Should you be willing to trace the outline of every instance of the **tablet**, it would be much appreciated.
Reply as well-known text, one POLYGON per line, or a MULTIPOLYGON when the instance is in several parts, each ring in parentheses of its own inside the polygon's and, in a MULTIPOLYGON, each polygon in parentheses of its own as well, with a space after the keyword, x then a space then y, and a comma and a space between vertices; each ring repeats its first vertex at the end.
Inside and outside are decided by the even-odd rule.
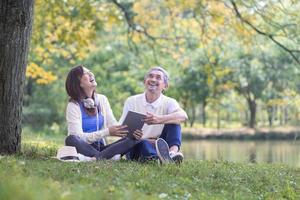
POLYGON ((132 111, 128 111, 127 115, 126 115, 125 119, 122 124, 125 125, 127 125, 128 133, 127 137, 134 138, 133 133, 134 131, 138 129, 141 130, 144 124, 144 123, 143 119, 147 116, 144 114, 132 111))

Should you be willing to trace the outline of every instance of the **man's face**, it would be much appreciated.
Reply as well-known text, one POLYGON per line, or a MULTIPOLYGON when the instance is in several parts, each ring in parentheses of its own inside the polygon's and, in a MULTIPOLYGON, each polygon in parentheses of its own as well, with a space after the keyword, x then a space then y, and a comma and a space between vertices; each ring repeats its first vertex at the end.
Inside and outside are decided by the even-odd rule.
POLYGON ((161 93, 166 87, 166 85, 164 81, 164 76, 163 72, 162 72, 158 70, 154 70, 150 72, 144 81, 144 83, 146 91, 153 93, 161 93))

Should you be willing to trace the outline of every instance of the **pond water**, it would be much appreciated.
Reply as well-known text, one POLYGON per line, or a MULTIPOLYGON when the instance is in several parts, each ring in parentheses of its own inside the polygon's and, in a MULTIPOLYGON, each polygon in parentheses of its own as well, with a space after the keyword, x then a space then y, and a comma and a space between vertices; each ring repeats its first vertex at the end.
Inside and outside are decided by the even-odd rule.
POLYGON ((283 163, 293 167, 300 167, 300 141, 240 141, 232 140, 234 141, 222 140, 187 140, 182 142, 182 151, 185 155, 185 159, 215 160, 223 160, 235 162, 252 163, 283 163))

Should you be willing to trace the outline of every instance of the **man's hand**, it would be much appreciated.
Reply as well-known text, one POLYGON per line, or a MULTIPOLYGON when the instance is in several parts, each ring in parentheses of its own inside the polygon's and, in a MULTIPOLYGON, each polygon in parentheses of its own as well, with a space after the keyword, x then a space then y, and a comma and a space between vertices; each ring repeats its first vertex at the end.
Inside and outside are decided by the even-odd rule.
POLYGON ((142 131, 140 130, 135 130, 133 134, 133 135, 136 140, 140 140, 143 135, 142 131))
POLYGON ((163 119, 161 115, 158 115, 147 112, 145 119, 144 117, 144 122, 149 125, 154 124, 162 124, 163 122, 163 120, 161 119, 163 119))
POLYGON ((126 128, 127 128, 127 125, 118 125, 116 126, 112 126, 107 129, 109 129, 109 133, 111 136, 124 137, 127 135, 128 131, 126 128))

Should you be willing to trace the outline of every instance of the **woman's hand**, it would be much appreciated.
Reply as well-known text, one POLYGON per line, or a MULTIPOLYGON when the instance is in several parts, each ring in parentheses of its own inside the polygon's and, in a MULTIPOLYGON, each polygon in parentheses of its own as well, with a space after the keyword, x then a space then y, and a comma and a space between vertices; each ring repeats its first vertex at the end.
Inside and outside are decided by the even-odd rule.
POLYGON ((143 132, 142 131, 137 129, 137 130, 134 131, 133 135, 136 140, 140 140, 143 135, 143 132))
POLYGON ((124 137, 127 135, 128 131, 126 128, 127 128, 127 125, 118 125, 116 126, 112 126, 107 129, 109 129, 109 133, 111 136, 124 137))

